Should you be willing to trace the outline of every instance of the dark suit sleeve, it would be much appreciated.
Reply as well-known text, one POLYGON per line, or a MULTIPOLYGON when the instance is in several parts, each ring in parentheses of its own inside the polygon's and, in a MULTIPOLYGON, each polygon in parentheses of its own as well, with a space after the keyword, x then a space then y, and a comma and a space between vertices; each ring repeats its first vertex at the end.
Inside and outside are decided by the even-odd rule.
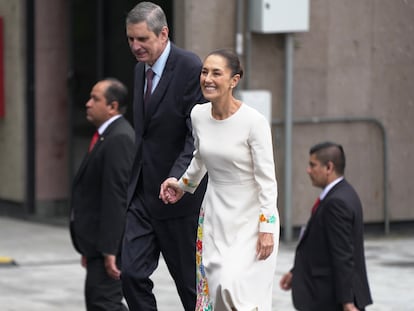
POLYGON ((194 65, 188 73, 188 81, 185 90, 183 98, 183 102, 186 115, 186 122, 187 130, 186 137, 183 149, 177 158, 175 162, 170 171, 169 176, 173 176, 177 178, 181 177, 184 172, 189 164, 192 158, 194 149, 194 142, 192 134, 192 128, 190 115, 191 111, 195 104, 199 103, 203 103, 206 101, 203 96, 200 87, 200 83, 199 81, 201 69, 201 62, 199 62, 194 64, 194 65))
POLYGON ((135 149, 133 140, 127 135, 123 135, 118 135, 108 138, 107 145, 105 151, 105 162, 102 168, 102 191, 101 212, 99 222, 99 231, 97 235, 98 239, 97 244, 97 250, 102 253, 111 254, 117 254, 124 226, 125 216, 127 204, 126 199, 127 188, 135 149))
POLYGON ((326 235, 328 239, 329 251, 331 255, 335 287, 335 295, 339 303, 354 302, 353 284, 354 266, 355 264, 353 258, 354 249, 353 240, 353 220, 354 216, 352 211, 343 200, 337 199, 331 199, 326 209, 326 213, 324 213, 324 223, 326 227, 326 235))

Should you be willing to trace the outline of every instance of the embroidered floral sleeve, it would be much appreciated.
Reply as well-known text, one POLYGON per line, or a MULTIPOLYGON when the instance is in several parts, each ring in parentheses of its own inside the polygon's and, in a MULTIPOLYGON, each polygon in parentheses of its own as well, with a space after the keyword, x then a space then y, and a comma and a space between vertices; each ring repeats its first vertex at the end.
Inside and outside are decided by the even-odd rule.
POLYGON ((198 182, 190 180, 188 177, 182 176, 179 181, 179 185, 184 191, 192 193, 196 190, 199 184, 198 182))
POLYGON ((262 213, 259 218, 260 228, 260 232, 271 232, 273 228, 276 224, 278 219, 278 215, 273 215, 275 214, 269 215, 265 215, 262 213))

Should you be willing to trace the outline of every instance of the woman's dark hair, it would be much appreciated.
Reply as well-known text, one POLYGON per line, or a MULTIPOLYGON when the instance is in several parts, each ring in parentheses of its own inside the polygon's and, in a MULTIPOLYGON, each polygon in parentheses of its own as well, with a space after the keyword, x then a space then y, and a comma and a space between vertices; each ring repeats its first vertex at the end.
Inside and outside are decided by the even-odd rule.
POLYGON ((226 59, 228 68, 232 71, 232 76, 239 74, 241 79, 243 76, 243 69, 241 66, 240 61, 237 55, 233 50, 229 49, 220 49, 210 52, 207 56, 207 57, 213 55, 218 55, 226 59))

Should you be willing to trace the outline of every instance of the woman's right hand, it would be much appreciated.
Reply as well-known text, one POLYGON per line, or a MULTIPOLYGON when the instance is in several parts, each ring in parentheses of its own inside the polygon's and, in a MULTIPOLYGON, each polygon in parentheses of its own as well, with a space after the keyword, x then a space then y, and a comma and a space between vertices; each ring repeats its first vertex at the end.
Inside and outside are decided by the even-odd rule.
POLYGON ((161 184, 159 198, 166 204, 171 204, 175 203, 181 199, 184 194, 184 192, 179 186, 177 179, 173 177, 169 177, 171 178, 168 178, 161 184))

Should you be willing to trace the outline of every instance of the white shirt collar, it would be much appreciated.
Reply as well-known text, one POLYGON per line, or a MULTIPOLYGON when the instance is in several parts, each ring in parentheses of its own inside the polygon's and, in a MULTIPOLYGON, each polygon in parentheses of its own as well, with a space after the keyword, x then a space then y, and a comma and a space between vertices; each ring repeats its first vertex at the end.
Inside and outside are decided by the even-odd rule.
POLYGON ((320 200, 322 201, 333 187, 345 178, 342 176, 333 181, 325 187, 319 196, 320 200))
MULTIPOLYGON (((160 56, 151 68, 155 74, 155 77, 159 79, 161 76, 165 67, 168 57, 170 53, 171 48, 171 44, 169 40, 168 40, 167 44, 164 50, 160 56)), ((150 69, 150 66, 146 64, 145 67, 145 72, 149 67, 150 69)))
POLYGON ((123 115, 120 114, 116 115, 112 117, 103 123, 98 129, 99 135, 102 135, 110 124, 122 116, 123 115))

